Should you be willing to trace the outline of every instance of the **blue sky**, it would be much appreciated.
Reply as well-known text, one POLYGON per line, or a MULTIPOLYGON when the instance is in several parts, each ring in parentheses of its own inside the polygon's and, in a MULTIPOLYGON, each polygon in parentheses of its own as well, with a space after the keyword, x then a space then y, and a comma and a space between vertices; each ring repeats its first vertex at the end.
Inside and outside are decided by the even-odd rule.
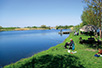
POLYGON ((11 26, 15 27, 19 26, 17 27, 33 26, 37 26, 44 25, 50 26, 63 25, 76 25, 81 23, 81 17, 80 19, 83 10, 84 4, 83 6, 82 0, 0 0, 0 26, 7 27, 11 27, 11 26))

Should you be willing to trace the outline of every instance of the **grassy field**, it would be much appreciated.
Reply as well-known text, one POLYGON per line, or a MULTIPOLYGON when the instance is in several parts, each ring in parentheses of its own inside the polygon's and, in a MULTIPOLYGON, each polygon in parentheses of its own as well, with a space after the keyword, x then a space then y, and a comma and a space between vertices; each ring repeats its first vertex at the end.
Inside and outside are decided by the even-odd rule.
POLYGON ((88 39, 89 36, 82 35, 76 36, 72 35, 74 34, 72 32, 69 37, 62 43, 48 49, 48 50, 40 52, 41 53, 36 54, 33 56, 28 58, 22 59, 19 61, 15 63, 13 63, 4 67, 5 68, 102 68, 102 57, 97 57, 93 56, 98 52, 94 47, 93 49, 93 45, 91 45, 79 44, 79 37, 82 37, 84 39, 88 39), (64 46, 67 41, 68 43, 70 39, 73 39, 75 43, 75 51, 77 51, 77 53, 73 54, 71 54, 67 52, 68 50, 69 49, 65 49, 64 46))

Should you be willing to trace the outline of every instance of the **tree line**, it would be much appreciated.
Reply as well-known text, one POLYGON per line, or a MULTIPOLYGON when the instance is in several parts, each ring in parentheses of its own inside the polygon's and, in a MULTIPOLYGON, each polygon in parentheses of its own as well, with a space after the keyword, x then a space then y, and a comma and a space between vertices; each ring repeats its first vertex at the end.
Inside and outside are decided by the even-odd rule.
POLYGON ((68 25, 70 26, 66 25, 64 26, 60 25, 55 27, 57 28, 55 29, 68 29, 75 26, 72 25, 68 25))
MULTIPOLYGON (((24 28, 42 28, 51 29, 51 26, 41 25, 40 27, 34 26, 30 27, 32 26, 28 26, 24 28)), ((57 29, 69 29, 69 28, 74 26, 72 25, 68 25, 70 26, 66 25, 64 26, 60 25, 55 27, 57 29)))
MULTIPOLYGON (((28 26, 23 28, 25 28, 34 29, 32 28, 37 29, 37 28, 40 29, 53 29, 51 28, 60 29, 68 29, 75 26, 71 25, 68 26, 68 25, 63 26, 61 25, 54 27, 43 25, 39 26, 41 27, 35 26, 28 26)), ((20 27, 4 27, 0 26, 0 31, 7 31, 14 30, 18 28, 22 28, 20 27)))
POLYGON ((50 29, 50 26, 42 25, 40 27, 36 26, 28 26, 23 28, 43 28, 50 29))
POLYGON ((0 26, 0 31, 8 31, 13 30, 17 28, 21 28, 19 27, 4 27, 0 26))

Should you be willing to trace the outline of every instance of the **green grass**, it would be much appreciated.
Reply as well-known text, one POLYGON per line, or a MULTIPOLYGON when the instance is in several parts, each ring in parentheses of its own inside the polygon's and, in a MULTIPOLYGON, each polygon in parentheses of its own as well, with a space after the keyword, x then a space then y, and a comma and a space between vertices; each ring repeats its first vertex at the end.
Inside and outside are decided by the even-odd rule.
POLYGON ((48 50, 40 52, 41 53, 36 54, 33 56, 28 58, 22 59, 19 61, 15 63, 13 63, 4 67, 5 68, 102 68, 102 57, 95 57, 93 56, 97 53, 97 49, 96 51, 92 46, 94 45, 91 45, 79 44, 79 37, 83 37, 81 38, 86 39, 90 36, 81 35, 77 36, 73 36, 73 33, 71 33, 69 37, 62 43, 48 49, 48 50), (67 50, 69 49, 65 49, 64 46, 67 41, 68 43, 70 39, 73 39, 75 43, 75 51, 77 51, 77 53, 73 54, 68 53, 67 50))

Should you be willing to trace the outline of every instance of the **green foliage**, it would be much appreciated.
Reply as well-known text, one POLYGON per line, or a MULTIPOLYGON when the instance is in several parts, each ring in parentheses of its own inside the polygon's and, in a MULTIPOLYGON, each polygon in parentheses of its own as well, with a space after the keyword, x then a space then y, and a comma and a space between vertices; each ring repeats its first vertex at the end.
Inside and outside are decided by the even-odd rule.
MULTIPOLYGON (((84 0, 84 2, 88 5, 84 8, 86 9, 84 10, 81 18, 82 18, 83 23, 97 26, 101 28, 102 18, 101 20, 102 16, 102 0, 84 0)), ((100 38, 102 38, 101 34, 100 33, 100 38)), ((100 28, 100 30, 101 30, 101 29, 100 28)))
POLYGON ((0 26, 0 30, 1 32, 3 27, 1 26, 0 26))
POLYGON ((102 12, 100 11, 102 7, 102 1, 100 0, 84 0, 84 1, 87 5, 85 8, 85 10, 83 12, 82 16, 81 16, 83 23, 87 25, 87 24, 96 25, 94 26, 99 26, 101 22, 100 23, 101 15, 102 12))
POLYGON ((33 28, 30 26, 26 26, 28 27, 24 27, 27 28, 33 28))
POLYGON ((0 29, 4 27, 0 26, 0 29))
POLYGON ((49 27, 45 25, 41 25, 40 27, 34 26, 30 27, 32 26, 28 26, 24 28, 39 28, 50 29, 50 25, 49 27))
POLYGON ((40 28, 47 28, 46 25, 41 25, 40 28))
POLYGON ((42 25, 41 24, 40 28, 49 29, 50 29, 50 26, 42 25))
POLYGON ((32 28, 37 28, 37 26, 33 26, 32 28))
POLYGON ((61 26, 56 26, 56 29, 70 29, 68 28, 73 27, 73 25, 68 26, 68 25, 63 26, 59 25, 61 26))
POLYGON ((1 31, 10 31, 16 29, 17 28, 21 28, 19 27, 2 27, 1 29, 0 27, 1 31))
POLYGON ((82 15, 81 18, 83 22, 84 25, 93 25, 98 26, 97 19, 96 15, 94 11, 91 10, 93 9, 86 9, 88 10, 84 10, 82 15))
POLYGON ((74 26, 74 30, 76 31, 80 31, 78 30, 83 27, 85 24, 84 23, 80 23, 80 25, 78 25, 74 26))
POLYGON ((12 29, 10 30, 15 29, 17 28, 15 27, 7 27, 2 29, 8 29, 6 30, 12 29))

